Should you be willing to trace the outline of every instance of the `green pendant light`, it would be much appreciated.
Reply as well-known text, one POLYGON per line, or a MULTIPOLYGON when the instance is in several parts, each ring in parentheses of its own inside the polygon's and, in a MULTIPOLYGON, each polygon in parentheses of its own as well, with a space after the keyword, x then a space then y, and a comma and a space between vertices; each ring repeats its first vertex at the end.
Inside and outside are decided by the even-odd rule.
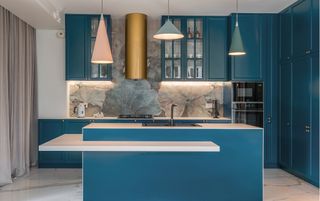
POLYGON ((184 36, 175 26, 171 21, 169 18, 170 12, 170 4, 169 0, 168 1, 168 18, 164 25, 163 25, 155 35, 153 35, 153 38, 161 40, 175 40, 183 38, 184 36))
POLYGON ((238 56, 245 55, 246 53, 244 50, 242 40, 240 31, 238 21, 238 0, 236 0, 236 22, 234 30, 232 36, 231 47, 230 45, 229 54, 231 56, 238 56))

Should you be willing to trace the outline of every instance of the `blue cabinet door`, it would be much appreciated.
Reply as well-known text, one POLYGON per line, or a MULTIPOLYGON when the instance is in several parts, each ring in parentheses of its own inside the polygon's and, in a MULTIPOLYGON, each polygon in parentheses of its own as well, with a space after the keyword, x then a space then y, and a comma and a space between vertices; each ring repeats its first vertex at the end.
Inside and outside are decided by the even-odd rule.
MULTIPOLYGON (((262 74, 263 64, 263 60, 265 44, 265 40, 264 33, 266 33, 265 15, 253 14, 239 14, 239 26, 246 55, 240 56, 231 57, 231 63, 232 81, 260 81, 263 79, 262 74)), ((231 22, 231 31, 235 30, 234 29, 235 21, 235 17, 233 14, 231 22)))
POLYGON ((312 53, 311 52, 311 4, 311 0, 302 0, 297 4, 292 7, 292 22, 293 50, 293 55, 294 57, 301 56, 312 53))
POLYGON ((86 61, 87 63, 86 50, 86 30, 87 20, 86 16, 82 15, 65 15, 66 38, 66 80, 85 80, 87 75, 87 68, 86 61))
POLYGON ((312 112, 311 131, 311 140, 312 144, 311 145, 312 159, 311 174, 311 178, 315 185, 319 186, 319 133, 319 52, 318 52, 312 55, 312 80, 311 85, 313 86, 312 89, 312 107, 311 114, 312 112))
POLYGON ((286 63, 284 63, 280 65, 280 92, 279 90, 280 98, 280 102, 279 106, 280 112, 280 117, 279 148, 279 165, 285 168, 290 168, 291 166, 291 152, 292 154, 291 145, 291 138, 292 140, 291 133, 291 93, 292 85, 291 87, 292 81, 292 66, 290 62, 286 63))
MULTIPOLYGON (((65 120, 64 123, 64 133, 67 134, 82 134, 82 128, 87 125, 91 123, 91 120, 79 119, 75 119, 77 120, 65 120)), ((66 159, 65 163, 72 165, 74 167, 81 167, 82 165, 82 152, 66 152, 65 161, 66 159)))
POLYGON ((312 51, 315 52, 319 51, 319 0, 312 0, 312 51))
MULTIPOLYGON (((63 134, 63 120, 40 120, 38 124, 38 136, 39 145, 44 143, 57 137, 58 137, 63 134)), ((39 155, 38 164, 40 168, 47 168, 45 167, 51 168, 58 167, 62 164, 63 164, 65 159, 65 155, 64 152, 39 152, 38 155, 39 155)))
POLYGON ((295 60, 292 65, 292 168, 299 174, 306 177, 310 175, 310 137, 311 131, 310 127, 311 125, 310 116, 311 106, 310 108, 311 98, 311 61, 309 56, 299 59, 295 60))
POLYGON ((282 62, 290 60, 292 53, 292 16, 291 7, 280 13, 280 50, 281 48, 280 55, 280 59, 282 62))
POLYGON ((207 78, 208 80, 219 81, 224 81, 228 80, 228 72, 227 53, 228 49, 227 44, 228 29, 227 24, 228 26, 228 21, 227 17, 207 17, 206 22, 206 26, 207 30, 205 38, 206 38, 205 48, 206 52, 207 78))

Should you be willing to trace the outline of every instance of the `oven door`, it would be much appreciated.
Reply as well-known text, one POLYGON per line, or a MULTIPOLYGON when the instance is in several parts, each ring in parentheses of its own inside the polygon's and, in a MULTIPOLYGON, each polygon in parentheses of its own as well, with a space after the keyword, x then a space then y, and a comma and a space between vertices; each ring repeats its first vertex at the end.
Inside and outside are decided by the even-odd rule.
POLYGON ((233 101, 238 102, 263 102, 263 84, 261 83, 233 83, 233 101))
POLYGON ((263 111, 259 110, 233 110, 233 115, 232 113, 234 123, 241 123, 246 124, 263 128, 263 111))

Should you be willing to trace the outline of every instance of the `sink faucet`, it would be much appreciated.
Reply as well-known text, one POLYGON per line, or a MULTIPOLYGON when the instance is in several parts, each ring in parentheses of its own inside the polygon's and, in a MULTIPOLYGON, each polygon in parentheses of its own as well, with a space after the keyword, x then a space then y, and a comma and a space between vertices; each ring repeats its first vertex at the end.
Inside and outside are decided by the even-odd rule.
POLYGON ((171 107, 171 114, 170 123, 169 121, 170 126, 174 126, 174 116, 173 118, 174 114, 173 116, 174 112, 174 107, 178 106, 176 104, 172 104, 171 107))

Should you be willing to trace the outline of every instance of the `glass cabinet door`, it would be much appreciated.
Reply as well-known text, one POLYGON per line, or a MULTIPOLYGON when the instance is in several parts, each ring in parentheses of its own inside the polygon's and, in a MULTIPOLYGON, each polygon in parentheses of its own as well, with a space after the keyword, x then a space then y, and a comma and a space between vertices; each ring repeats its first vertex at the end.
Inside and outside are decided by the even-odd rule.
MULTIPOLYGON (((176 40, 172 41, 165 41, 164 44, 165 49, 164 52, 164 56, 165 64, 164 73, 165 79, 180 79, 181 77, 181 40, 176 40)), ((173 23, 180 31, 181 27, 181 20, 179 19, 173 19, 173 23)))
MULTIPOLYGON (((109 73, 109 71, 110 65, 104 64, 94 64, 90 62, 90 78, 99 80, 100 79, 104 79, 111 78, 111 73, 109 73)), ((95 17, 91 17, 90 24, 91 33, 90 35, 91 39, 90 44, 91 49, 90 60, 93 53, 94 45, 96 40, 97 32, 99 24, 100 17, 99 16, 95 17)), ((106 22, 107 22, 106 18, 105 21, 106 22)), ((107 23, 106 25, 108 26, 107 23)))
POLYGON ((202 79, 203 77, 203 22, 202 18, 188 18, 187 21, 187 74, 187 79, 202 79))

